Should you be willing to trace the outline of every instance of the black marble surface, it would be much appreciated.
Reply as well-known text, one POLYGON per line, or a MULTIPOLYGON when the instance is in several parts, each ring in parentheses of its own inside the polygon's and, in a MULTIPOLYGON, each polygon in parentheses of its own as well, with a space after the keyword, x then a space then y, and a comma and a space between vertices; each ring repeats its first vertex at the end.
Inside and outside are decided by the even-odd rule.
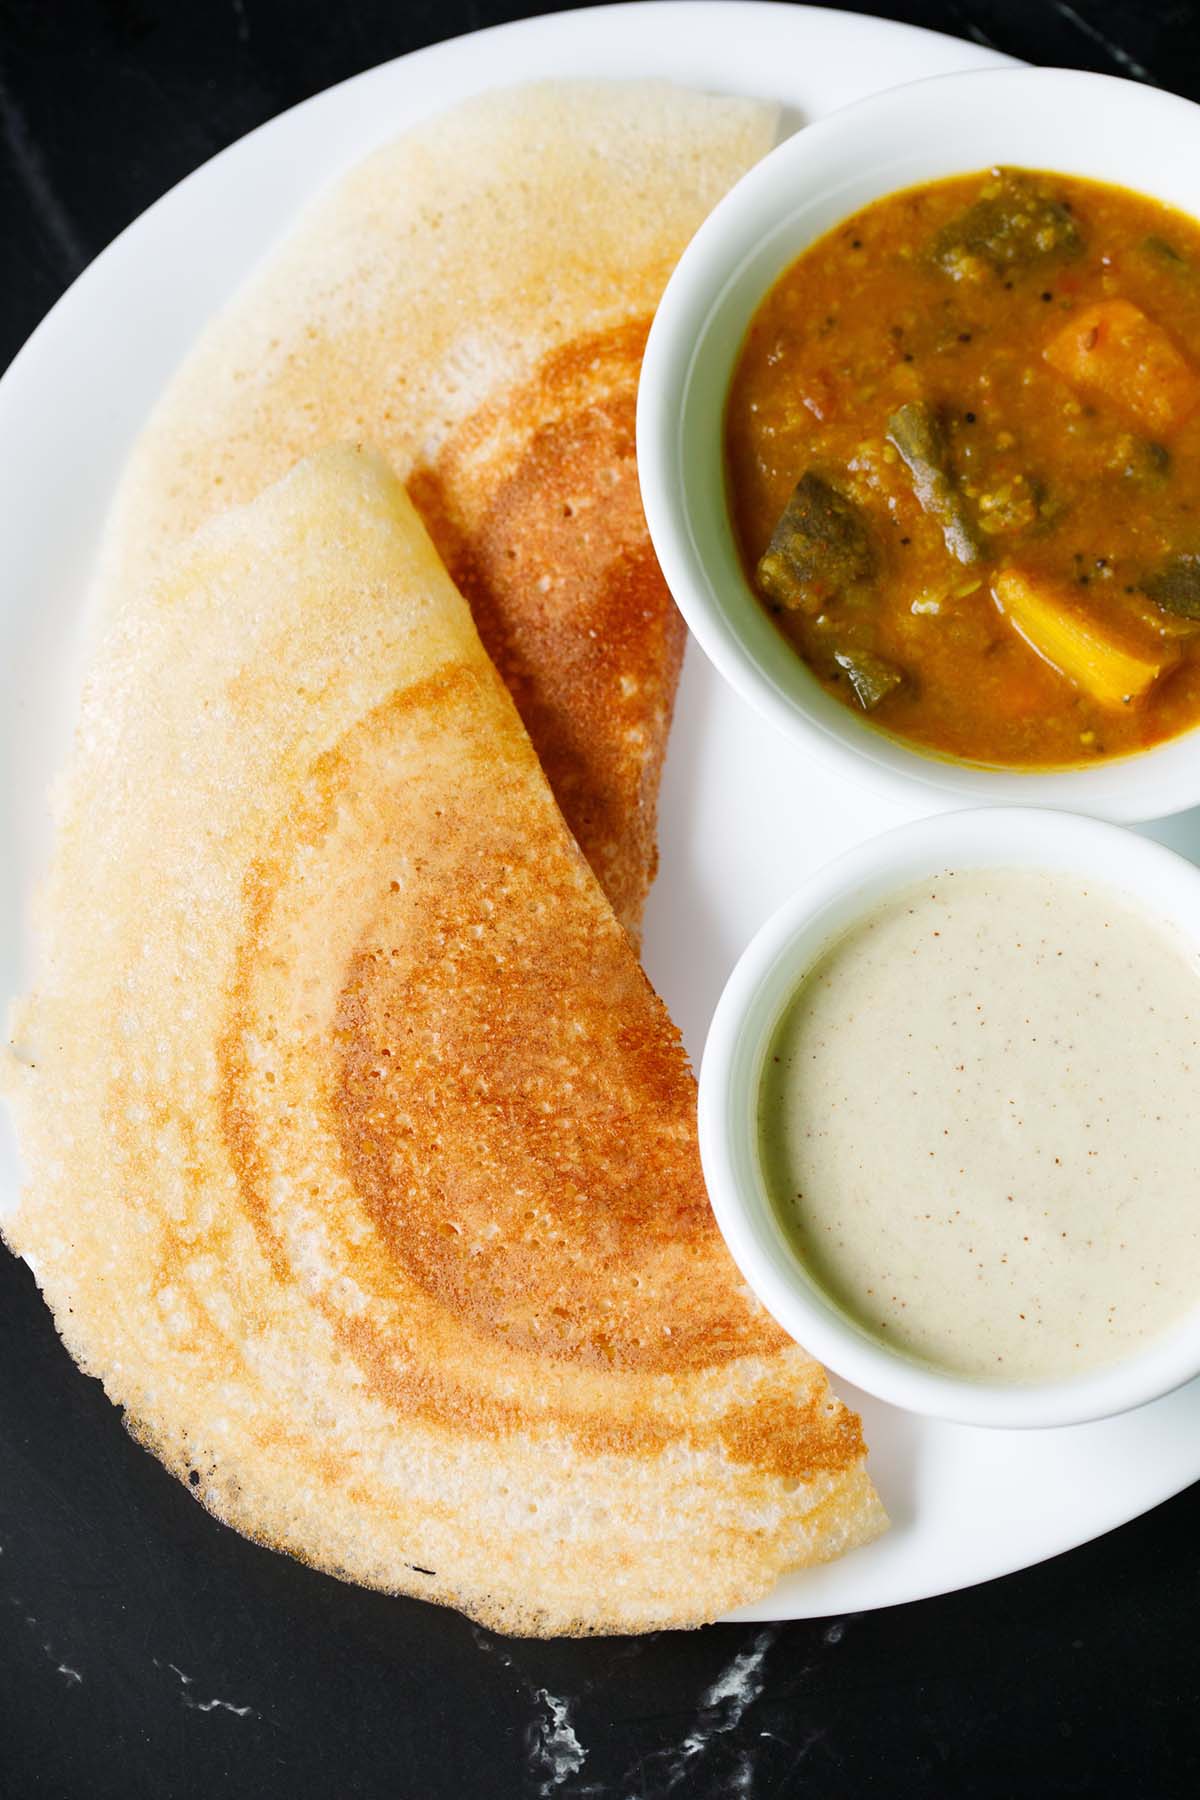
MULTIPOLYGON (((26 1268, 0 1251, 0 1800, 165 1800, 223 1796, 573 1797, 922 1796, 1193 1795, 1199 1788, 1200 1488, 1054 1562, 959 1596, 832 1621, 589 1643, 504 1643, 445 1611, 347 1588, 246 1543, 211 1520, 126 1434, 98 1387, 72 1368, 26 1268)), ((121 227, 194 166, 266 118, 335 81, 410 48, 539 8, 391 0, 0 0, 0 366, 69 282, 121 227)), ((1021 57, 1133 75, 1200 98, 1200 5, 1129 0, 896 0, 870 10, 984 41, 1021 57)))

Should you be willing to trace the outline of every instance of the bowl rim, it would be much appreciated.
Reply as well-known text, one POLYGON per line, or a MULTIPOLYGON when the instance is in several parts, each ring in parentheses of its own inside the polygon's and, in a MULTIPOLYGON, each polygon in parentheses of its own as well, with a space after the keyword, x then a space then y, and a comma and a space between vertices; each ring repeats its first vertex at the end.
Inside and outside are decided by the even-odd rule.
POLYGON ((1200 1373, 1200 1302, 1138 1352, 1068 1379, 1034 1384, 979 1382, 937 1371, 890 1348, 853 1323, 804 1276, 776 1218, 758 1168, 755 1117, 763 1060, 782 1010, 810 962, 858 916, 909 880, 953 867, 1041 869, 1082 874, 1130 897, 1144 910, 1182 931, 1200 959, 1200 868, 1160 843, 1091 816, 1050 809, 996 807, 941 813, 893 828, 822 866, 765 921, 743 952, 727 981, 710 1026, 699 1074, 698 1137, 708 1195, 729 1251, 747 1283, 785 1331, 842 1379, 904 1410, 976 1426, 1022 1428, 1064 1426, 1113 1416, 1163 1396, 1200 1373))
MULTIPOLYGON (((664 291, 648 335, 637 399, 637 460, 646 520, 660 567, 691 632, 723 678, 773 724, 846 777, 903 804, 930 804, 938 794, 966 806, 993 804, 1077 810, 1122 824, 1162 817, 1200 803, 1200 725, 1145 750, 1095 763, 1048 770, 994 768, 937 757, 858 718, 812 680, 803 700, 773 679, 731 619, 730 590, 711 575, 696 539, 684 437, 699 374, 713 367, 724 396, 747 322, 775 278, 815 238, 871 200, 857 198, 795 244, 738 310, 743 329, 718 341, 712 323, 767 238, 788 237, 790 225, 810 207, 833 202, 852 176, 880 166, 879 136, 915 117, 928 121, 966 109, 973 119, 1002 104, 1013 119, 1013 149, 1001 159, 962 154, 958 135, 947 145, 942 173, 948 177, 1001 160, 1020 166, 1049 166, 1020 147, 1065 107, 1101 107, 1088 142, 1103 156, 1120 120, 1126 129, 1152 115, 1155 141, 1170 147, 1141 152, 1166 172, 1189 165, 1179 134, 1190 131, 1200 171, 1200 104, 1121 78, 1084 71, 1017 66, 944 73, 881 91, 841 108, 783 140, 726 193, 687 246, 664 291)), ((1157 182, 1134 178, 1123 185, 1178 207, 1157 182)), ((914 184, 901 178, 878 186, 875 199, 914 184)), ((739 569, 735 599, 744 613, 750 591, 739 569)), ((1076 159, 1057 159, 1066 173, 1089 160, 1082 150, 1076 159)), ((1194 211, 1200 219, 1200 178, 1193 178, 1194 211)), ((773 644, 778 636, 762 615, 773 644)))

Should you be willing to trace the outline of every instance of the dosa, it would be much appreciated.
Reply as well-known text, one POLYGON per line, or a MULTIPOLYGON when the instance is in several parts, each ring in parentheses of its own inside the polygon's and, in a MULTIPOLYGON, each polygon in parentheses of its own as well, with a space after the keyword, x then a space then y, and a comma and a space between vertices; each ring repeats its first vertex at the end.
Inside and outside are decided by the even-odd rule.
POLYGON ((87 686, 76 753, 61 790, 57 850, 41 906, 38 992, 15 1010, 8 1076, 30 1182, 6 1235, 32 1262, 68 1349, 125 1410, 128 1427, 220 1517, 253 1537, 352 1580, 448 1603, 514 1633, 626 1632, 706 1621, 768 1589, 782 1570, 832 1557, 882 1528, 857 1418, 831 1395, 823 1370, 781 1334, 737 1278, 707 1205, 694 1133, 695 1088, 679 1039, 558 809, 512 702, 406 494, 382 462, 349 448, 325 451, 199 533, 152 588, 122 606, 87 686))
POLYGON ((482 94, 417 127, 361 164, 315 201, 249 284, 210 325, 171 382, 130 458, 107 535, 101 584, 109 596, 138 591, 169 549, 217 511, 251 499, 303 457, 331 443, 369 440, 409 486, 523 718, 566 817, 619 915, 636 937, 656 862, 656 797, 686 633, 655 562, 642 515, 634 452, 634 407, 643 342, 664 285, 685 244, 723 193, 773 142, 777 109, 762 102, 711 97, 661 83, 555 82, 482 94))

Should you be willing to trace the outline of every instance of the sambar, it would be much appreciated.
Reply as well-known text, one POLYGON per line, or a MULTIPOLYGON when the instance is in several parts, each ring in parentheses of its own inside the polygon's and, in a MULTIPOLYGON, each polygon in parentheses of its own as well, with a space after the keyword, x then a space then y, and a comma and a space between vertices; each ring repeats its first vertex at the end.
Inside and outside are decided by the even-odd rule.
POLYGON ((997 169, 905 190, 870 205, 819 240, 784 273, 755 312, 726 402, 725 447, 729 506, 748 579, 778 625, 827 689, 889 732, 945 756, 991 766, 1054 768, 1137 751, 1200 723, 1200 224, 1130 190, 1040 171, 997 169))

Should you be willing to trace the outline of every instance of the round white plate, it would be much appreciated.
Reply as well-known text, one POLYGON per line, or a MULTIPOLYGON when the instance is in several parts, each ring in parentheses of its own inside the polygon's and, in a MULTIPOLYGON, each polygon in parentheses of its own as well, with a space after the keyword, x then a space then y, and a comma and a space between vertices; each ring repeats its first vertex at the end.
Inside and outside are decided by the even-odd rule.
MULTIPOLYGON (((0 995, 22 985, 24 901, 48 848, 47 785, 68 744, 79 678, 82 597, 103 514, 126 449, 156 394, 200 327, 318 186, 413 121, 482 88, 547 76, 663 77, 713 90, 772 96, 786 103, 789 129, 888 84, 1001 60, 983 48, 879 20, 793 6, 706 3, 615 6, 527 21, 445 43, 367 73, 304 104, 247 137, 184 181, 136 222, 88 269, 38 329, 0 384, 0 876, 0 995)), ((883 1540, 826 1568, 784 1579, 768 1599, 737 1616, 778 1620, 861 1610, 948 1591, 1023 1567, 1121 1524, 1200 1477, 1200 1382, 1119 1421, 1039 1433, 991 1433, 919 1420, 842 1389, 863 1412, 875 1478, 894 1523, 883 1540)), ((662 793, 662 870, 650 902, 644 951, 648 970, 698 1057, 712 1008, 734 959, 761 921, 820 861, 915 813, 815 769, 727 689, 693 648, 687 659, 662 793)), ((1200 820, 1191 813, 1157 833, 1200 860, 1200 820)), ((15 1191, 16 1159, 5 1140, 0 1205, 15 1191)))

